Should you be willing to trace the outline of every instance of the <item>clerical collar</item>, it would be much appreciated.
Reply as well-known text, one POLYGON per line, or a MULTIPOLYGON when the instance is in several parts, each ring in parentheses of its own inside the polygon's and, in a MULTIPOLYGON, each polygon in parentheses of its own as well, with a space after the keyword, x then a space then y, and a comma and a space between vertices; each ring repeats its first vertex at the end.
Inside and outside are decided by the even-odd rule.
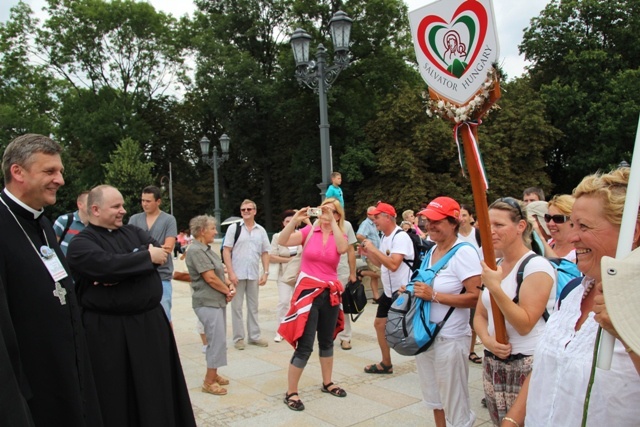
POLYGON ((4 189, 4 193, 13 201, 20 206, 34 215, 34 219, 38 219, 42 214, 44 211, 44 209, 36 210, 27 205, 20 200, 16 197, 5 187, 4 189))

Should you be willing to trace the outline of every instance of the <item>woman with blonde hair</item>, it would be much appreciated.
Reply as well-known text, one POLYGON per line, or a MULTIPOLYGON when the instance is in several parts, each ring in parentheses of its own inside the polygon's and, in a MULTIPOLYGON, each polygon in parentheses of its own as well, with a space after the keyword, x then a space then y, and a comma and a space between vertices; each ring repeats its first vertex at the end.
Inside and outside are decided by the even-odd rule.
POLYGON ((569 195, 555 195, 548 203, 548 213, 544 217, 552 239, 549 243, 551 250, 548 256, 562 258, 575 262, 576 258, 575 248, 570 240, 572 232, 572 225, 570 219, 571 214, 575 200, 573 196, 569 195))
MULTIPOLYGON (((620 168, 605 174, 599 173, 587 176, 572 192, 575 199, 571 215, 573 230, 570 240, 576 248, 578 269, 585 275, 580 286, 573 289, 564 299, 559 309, 553 313, 535 350, 535 361, 527 387, 523 387, 521 394, 505 418, 503 426, 524 425, 526 414, 526 425, 531 427, 552 426, 579 427, 581 423, 599 325, 617 337, 610 370, 596 369, 591 391, 587 416, 588 426, 637 426, 640 418, 640 379, 633 363, 640 363, 640 357, 620 339, 610 323, 594 313, 596 301, 600 300, 599 314, 605 309, 602 297, 602 257, 615 257, 617 248, 629 179, 629 168, 620 168)), ((640 246, 640 212, 636 211, 632 242, 632 249, 640 246)))
POLYGON ((298 385, 304 369, 312 352, 316 333, 318 342, 320 365, 323 383, 321 391, 337 397, 345 397, 347 393, 332 382, 333 358, 333 340, 343 328, 344 316, 341 310, 341 294, 344 288, 338 279, 337 270, 341 254, 346 253, 348 249, 347 237, 344 231, 344 210, 336 198, 327 198, 320 206, 321 211, 317 223, 296 231, 299 224, 309 218, 309 207, 298 210, 279 235, 278 244, 285 246, 294 246, 303 245, 300 271, 294 291, 289 311, 277 332, 295 348, 288 370, 288 388, 283 401, 290 410, 301 411, 305 408, 298 394, 298 385))

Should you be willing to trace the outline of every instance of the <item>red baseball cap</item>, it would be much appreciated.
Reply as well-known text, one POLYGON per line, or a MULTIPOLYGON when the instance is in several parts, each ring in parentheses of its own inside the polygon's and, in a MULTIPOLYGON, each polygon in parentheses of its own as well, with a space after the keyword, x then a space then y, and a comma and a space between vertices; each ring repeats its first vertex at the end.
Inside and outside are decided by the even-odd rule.
POLYGON ((385 213, 393 217, 397 217, 395 208, 391 205, 383 202, 378 202, 375 208, 369 214, 376 215, 381 213, 385 213))
POLYGON ((458 219, 460 215, 460 206, 454 199, 447 197, 437 197, 428 204, 427 208, 419 212, 418 215, 422 215, 433 221, 438 221, 448 217, 458 219))

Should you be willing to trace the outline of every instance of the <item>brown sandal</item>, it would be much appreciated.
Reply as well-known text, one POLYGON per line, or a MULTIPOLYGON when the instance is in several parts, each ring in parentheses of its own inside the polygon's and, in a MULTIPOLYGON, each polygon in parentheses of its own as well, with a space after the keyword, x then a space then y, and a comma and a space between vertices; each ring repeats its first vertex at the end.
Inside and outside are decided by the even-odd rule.
POLYGON ((202 388, 202 392, 203 392, 215 395, 225 395, 227 394, 227 390, 216 383, 208 384, 203 382, 202 388))
POLYGON ((217 375, 215 382, 222 386, 229 385, 229 380, 219 375, 217 375))

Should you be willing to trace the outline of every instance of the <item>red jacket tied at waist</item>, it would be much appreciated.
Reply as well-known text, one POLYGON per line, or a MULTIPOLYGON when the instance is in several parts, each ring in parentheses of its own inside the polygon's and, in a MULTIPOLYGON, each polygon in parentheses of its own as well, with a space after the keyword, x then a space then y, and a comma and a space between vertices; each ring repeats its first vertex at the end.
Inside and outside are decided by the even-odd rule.
MULTIPOLYGON (((279 327, 278 333, 296 349, 298 339, 302 336, 308 317, 314 299, 322 293, 325 289, 329 289, 330 300, 331 306, 341 305, 341 294, 344 288, 340 281, 321 281, 308 277, 304 277, 297 284, 292 297, 289 310, 279 327)), ((340 308, 334 334, 334 339, 344 328, 344 313, 340 308)))

